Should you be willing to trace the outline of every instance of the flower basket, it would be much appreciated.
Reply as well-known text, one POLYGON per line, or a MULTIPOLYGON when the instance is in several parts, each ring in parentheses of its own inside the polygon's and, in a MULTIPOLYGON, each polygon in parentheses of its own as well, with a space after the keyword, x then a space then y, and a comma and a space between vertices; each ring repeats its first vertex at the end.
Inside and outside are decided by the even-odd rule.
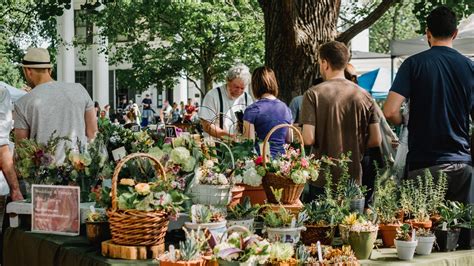
POLYGON ((302 241, 305 245, 310 246, 315 243, 316 244, 319 240, 322 245, 331 245, 334 235, 335 231, 335 227, 327 225, 325 226, 309 225, 305 225, 306 229, 306 230, 301 233, 302 241))
POLYGON ((116 166, 112 179, 112 187, 111 192, 112 208, 107 211, 111 230, 112 240, 115 244, 124 245, 146 246, 157 245, 164 245, 165 236, 167 231, 169 221, 167 212, 160 210, 146 211, 132 210, 134 209, 124 210, 118 209, 118 203, 117 188, 118 176, 122 168, 126 162, 135 158, 144 157, 153 160, 155 169, 161 175, 163 179, 166 179, 165 171, 159 160, 149 154, 141 153, 134 153, 123 158, 116 166))
MULTIPOLYGON (((264 189, 269 203, 278 204, 278 202, 275 198, 272 192, 271 187, 275 189, 283 189, 281 200, 281 204, 295 204, 299 199, 304 189, 304 184, 296 184, 288 177, 283 176, 275 173, 271 173, 267 171, 262 181, 262 185, 264 189)), ((295 127, 291 125, 287 124, 281 124, 272 128, 268 133, 263 142, 263 149, 262 153, 263 165, 266 169, 266 164, 267 156, 266 152, 269 139, 273 133, 277 130, 281 128, 287 127, 294 130, 299 139, 301 146, 301 156, 304 156, 304 145, 303 138, 300 131, 295 127)))

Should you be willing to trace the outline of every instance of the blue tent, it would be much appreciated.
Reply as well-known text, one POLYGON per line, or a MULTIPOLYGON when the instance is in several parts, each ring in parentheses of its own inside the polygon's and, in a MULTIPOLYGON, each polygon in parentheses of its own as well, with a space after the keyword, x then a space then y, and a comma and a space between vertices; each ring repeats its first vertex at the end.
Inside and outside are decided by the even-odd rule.
POLYGON ((383 68, 379 68, 372 71, 367 72, 359 76, 358 79, 359 86, 360 86, 366 90, 376 99, 384 99, 387 97, 389 89, 390 89, 391 83, 390 71, 383 68))

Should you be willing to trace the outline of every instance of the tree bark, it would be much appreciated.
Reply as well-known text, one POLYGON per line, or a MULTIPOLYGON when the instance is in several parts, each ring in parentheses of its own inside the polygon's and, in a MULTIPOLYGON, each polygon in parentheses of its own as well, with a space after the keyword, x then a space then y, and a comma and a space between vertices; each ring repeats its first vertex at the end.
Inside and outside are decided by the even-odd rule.
POLYGON ((301 94, 313 85, 315 80, 319 77, 319 69, 317 61, 319 45, 329 41, 337 39, 346 43, 356 35, 374 23, 392 5, 399 0, 385 0, 364 19, 354 25, 345 32, 339 35, 337 31, 337 23, 339 15, 341 0, 258 0, 264 14, 265 32, 265 64, 274 70, 280 87, 280 98, 287 103, 294 97, 301 94))

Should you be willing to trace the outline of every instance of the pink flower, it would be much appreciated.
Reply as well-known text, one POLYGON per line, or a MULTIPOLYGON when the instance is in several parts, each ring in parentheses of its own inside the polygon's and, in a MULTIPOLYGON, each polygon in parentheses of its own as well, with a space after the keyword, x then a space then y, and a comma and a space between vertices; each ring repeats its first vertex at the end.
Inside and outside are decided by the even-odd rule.
POLYGON ((308 160, 307 162, 306 158, 301 158, 301 165, 303 168, 307 168, 309 165, 308 160))

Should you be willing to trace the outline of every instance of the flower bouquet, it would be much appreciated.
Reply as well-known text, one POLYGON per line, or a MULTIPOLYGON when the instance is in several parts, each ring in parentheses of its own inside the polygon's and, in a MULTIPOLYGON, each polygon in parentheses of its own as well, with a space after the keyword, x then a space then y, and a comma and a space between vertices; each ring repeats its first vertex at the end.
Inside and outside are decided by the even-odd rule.
POLYGON ((246 228, 238 226, 233 226, 227 230, 229 231, 234 231, 225 240, 221 240, 221 242, 214 247, 213 251, 219 262, 219 265, 226 265, 231 266, 244 264, 247 265, 252 265, 263 264, 268 260, 270 249, 270 243, 266 240, 256 235, 251 234, 246 228))
POLYGON ((299 130, 288 124, 280 124, 282 125, 275 126, 267 135, 263 143, 263 148, 261 166, 265 171, 260 168, 256 171, 264 175, 263 182, 263 186, 269 202, 272 203, 277 203, 277 202, 271 191, 270 187, 277 189, 284 189, 282 198, 281 200, 283 204, 293 204, 297 202, 303 191, 305 183, 309 180, 315 181, 319 175, 320 162, 312 156, 305 156, 302 136, 299 130), (299 138, 301 148, 297 149, 287 145, 285 147, 286 153, 277 157, 269 162, 266 161, 266 146, 271 135, 274 131, 283 127, 289 127, 294 130, 299 138))
POLYGON ((170 215, 174 215, 181 210, 180 206, 185 199, 185 196, 177 190, 173 189, 171 182, 167 178, 163 167, 160 163, 158 159, 148 154, 140 153, 136 153, 127 156, 118 163, 112 178, 111 201, 111 208, 106 211, 109 218, 113 242, 122 245, 141 245, 145 246, 156 245, 164 245, 164 238, 166 234, 170 215), (155 170, 163 177, 160 179, 150 178, 149 183, 137 183, 132 179, 122 179, 118 181, 119 172, 128 160, 143 157, 152 160, 155 164, 155 170))

